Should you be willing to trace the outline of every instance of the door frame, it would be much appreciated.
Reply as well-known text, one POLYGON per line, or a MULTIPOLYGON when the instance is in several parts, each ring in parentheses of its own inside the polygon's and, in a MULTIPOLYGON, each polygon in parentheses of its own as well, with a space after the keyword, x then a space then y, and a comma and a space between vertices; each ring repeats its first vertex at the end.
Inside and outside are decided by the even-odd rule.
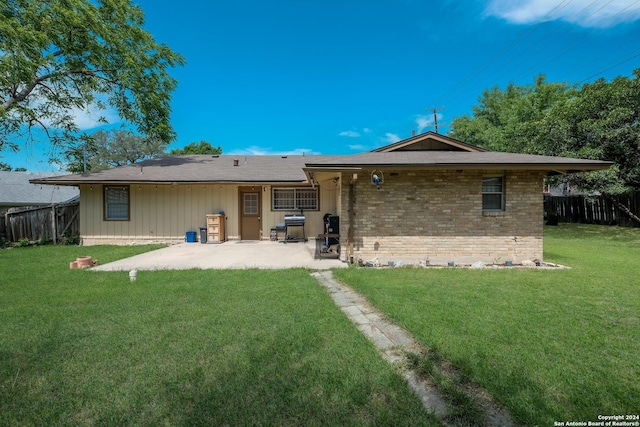
POLYGON ((240 240, 262 240, 262 195, 263 187, 259 185, 255 186, 242 186, 238 187, 239 220, 239 230, 240 240), (257 239, 250 238, 246 238, 244 232, 245 224, 243 224, 245 215, 244 214, 244 193, 254 193, 258 195, 258 234, 257 239))

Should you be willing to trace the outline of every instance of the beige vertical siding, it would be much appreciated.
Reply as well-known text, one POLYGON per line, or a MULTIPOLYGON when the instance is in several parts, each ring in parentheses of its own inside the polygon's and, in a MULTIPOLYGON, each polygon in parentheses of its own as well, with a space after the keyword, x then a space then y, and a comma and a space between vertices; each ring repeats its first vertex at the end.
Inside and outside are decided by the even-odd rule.
MULTIPOLYGON (((84 244, 146 242, 144 241, 177 242, 184 241, 186 231, 197 231, 205 225, 206 214, 224 212, 226 219, 226 239, 239 239, 239 210, 238 185, 221 184, 163 185, 146 185, 131 184, 130 189, 130 221, 104 221, 103 204, 103 185, 80 185, 80 232, 84 244)), ((320 187, 320 211, 304 212, 307 218, 306 235, 312 237, 323 232, 322 216, 326 213, 337 213, 336 206, 339 193, 334 183, 330 181, 320 187)), ((297 212, 271 211, 271 186, 255 186, 262 190, 262 235, 266 240, 276 223, 284 222, 284 214, 297 212)))
MULTIPOLYGON (((313 238, 324 232, 323 216, 327 213, 334 215, 338 215, 337 204, 340 196, 339 183, 335 183, 330 179, 323 181, 319 181, 317 186, 319 189, 319 211, 304 211, 305 219, 305 233, 307 237, 313 238)), ((262 193, 263 196, 262 201, 263 212, 262 231, 263 238, 269 238, 270 231, 278 223, 284 223, 284 216, 291 214, 299 214, 299 211, 273 211, 271 208, 272 186, 266 186, 262 193)))

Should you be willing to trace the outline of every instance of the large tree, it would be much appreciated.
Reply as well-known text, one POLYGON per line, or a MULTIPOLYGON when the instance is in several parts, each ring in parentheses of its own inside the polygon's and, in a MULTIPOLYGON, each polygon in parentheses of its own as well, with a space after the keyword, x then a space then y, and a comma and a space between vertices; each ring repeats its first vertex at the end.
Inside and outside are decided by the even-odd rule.
POLYGON ((85 135, 81 144, 67 148, 63 153, 67 170, 71 172, 91 172, 134 163, 141 160, 152 158, 165 153, 166 145, 160 140, 147 138, 122 130, 114 130, 110 131, 98 131, 90 135, 85 135))
POLYGON ((449 136, 476 145, 495 151, 505 151, 538 154, 539 150, 535 143, 535 139, 539 132, 540 124, 547 116, 553 106, 571 99, 576 93, 576 87, 565 83, 559 83, 547 82, 544 75, 538 75, 532 85, 519 86, 511 83, 503 90, 496 86, 489 90, 485 90, 478 100, 479 105, 473 107, 473 116, 462 116, 453 120, 449 136))
POLYGON ((583 174, 573 174, 562 179, 587 192, 598 192, 608 197, 635 220, 640 222, 640 218, 629 209, 619 204, 612 196, 640 191, 640 69, 636 69, 633 77, 618 77, 609 82, 602 79, 578 88, 564 84, 537 82, 534 86, 520 87, 510 85, 505 92, 498 89, 485 91, 478 107, 474 107, 474 117, 465 116, 453 121, 450 136, 494 150, 574 157, 612 161, 616 164, 608 170, 583 174))
POLYGON ((169 154, 175 155, 196 154, 211 154, 213 155, 218 154, 222 154, 222 149, 220 146, 216 147, 213 147, 212 144, 203 140, 198 143, 193 142, 187 145, 181 149, 175 149, 171 150, 169 154))
POLYGON ((636 69, 632 78, 621 76, 609 82, 604 79, 583 86, 577 95, 568 102, 556 105, 551 109, 542 126, 536 142, 541 151, 559 155, 613 161, 616 165, 605 171, 571 175, 566 179, 573 185, 590 192, 600 192, 640 224, 640 216, 611 196, 634 193, 640 191, 640 69, 636 69))
POLYGON ((164 44, 157 43, 151 35, 143 29, 144 15, 141 9, 129 0, 0 0, 0 149, 18 149, 18 144, 10 138, 16 135, 29 138, 33 136, 32 130, 36 128, 44 130, 52 143, 78 138, 78 127, 73 118, 79 111, 111 107, 117 111, 121 119, 135 126, 140 134, 168 143, 176 137, 169 121, 170 96, 176 85, 176 80, 169 75, 169 68, 184 64, 184 59, 164 44))

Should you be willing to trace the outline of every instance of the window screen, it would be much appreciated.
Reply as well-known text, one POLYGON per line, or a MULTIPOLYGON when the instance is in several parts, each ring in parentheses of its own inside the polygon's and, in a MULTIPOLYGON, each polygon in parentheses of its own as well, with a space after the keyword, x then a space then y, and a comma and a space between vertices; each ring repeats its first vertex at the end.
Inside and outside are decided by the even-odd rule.
POLYGON ((104 214, 105 220, 129 220, 129 186, 104 186, 104 214))
POLYGON ((301 209, 306 210, 318 210, 318 190, 313 188, 274 188, 272 194, 272 210, 297 210, 301 209))
POLYGON ((488 177, 484 177, 482 183, 482 198, 483 210, 504 210, 504 180, 502 176, 492 176, 488 177))

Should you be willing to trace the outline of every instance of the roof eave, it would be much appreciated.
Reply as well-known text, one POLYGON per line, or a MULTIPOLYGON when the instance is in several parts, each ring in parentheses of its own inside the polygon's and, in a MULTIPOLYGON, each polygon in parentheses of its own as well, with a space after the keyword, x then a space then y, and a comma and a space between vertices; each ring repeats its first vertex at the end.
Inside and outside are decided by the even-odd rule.
POLYGON ((356 165, 309 165, 304 168, 305 172, 316 171, 345 172, 361 170, 367 168, 392 169, 431 170, 456 169, 479 170, 536 170, 552 172, 569 173, 585 172, 608 169, 613 163, 605 163, 567 164, 542 164, 520 163, 448 163, 426 164, 379 163, 372 163, 356 165))
POLYGON ((260 185, 283 184, 307 184, 307 180, 276 180, 266 181, 262 180, 250 181, 226 180, 196 180, 186 181, 164 180, 99 180, 71 180, 59 181, 37 180, 29 181, 35 184, 72 186, 87 185, 122 185, 126 184, 135 185, 200 185, 207 184, 244 185, 260 185))

